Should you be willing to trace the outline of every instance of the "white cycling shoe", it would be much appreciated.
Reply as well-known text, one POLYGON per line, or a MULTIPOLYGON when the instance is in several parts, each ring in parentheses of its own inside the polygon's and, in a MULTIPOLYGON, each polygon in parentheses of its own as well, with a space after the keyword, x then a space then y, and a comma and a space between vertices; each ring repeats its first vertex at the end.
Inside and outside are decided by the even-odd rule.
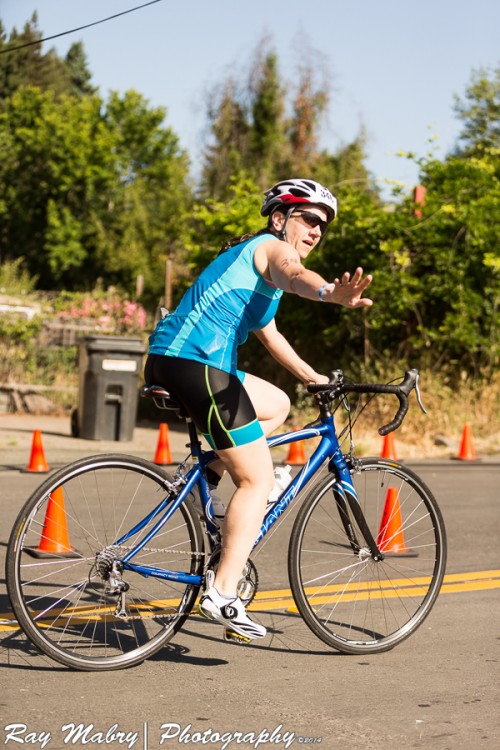
POLYGON ((246 642, 264 637, 268 634, 266 628, 252 621, 248 615, 242 602, 239 597, 231 598, 222 596, 213 586, 214 573, 210 570, 207 574, 207 588, 201 598, 198 607, 199 613, 208 619, 219 622, 225 626, 225 637, 229 639, 233 635, 246 642))

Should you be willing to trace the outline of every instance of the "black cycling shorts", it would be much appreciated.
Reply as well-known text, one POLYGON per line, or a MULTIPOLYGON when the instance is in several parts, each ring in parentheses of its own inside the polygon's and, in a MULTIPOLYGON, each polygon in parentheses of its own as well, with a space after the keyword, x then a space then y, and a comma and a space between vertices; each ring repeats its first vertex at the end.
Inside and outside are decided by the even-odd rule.
POLYGON ((248 393, 237 376, 193 360, 150 354, 147 359, 144 372, 146 385, 160 385, 177 397, 189 414, 197 428, 215 451, 243 445, 254 441, 264 435, 248 393))

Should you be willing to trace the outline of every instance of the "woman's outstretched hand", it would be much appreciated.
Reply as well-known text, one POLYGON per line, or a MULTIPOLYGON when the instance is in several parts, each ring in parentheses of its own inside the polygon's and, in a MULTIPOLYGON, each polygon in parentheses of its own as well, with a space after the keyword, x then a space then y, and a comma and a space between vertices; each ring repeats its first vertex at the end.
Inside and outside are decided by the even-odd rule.
POLYGON ((373 302, 370 298, 362 297, 364 292, 370 284, 372 280, 372 276, 368 275, 363 278, 363 269, 359 266, 351 277, 349 272, 345 272, 340 279, 338 278, 334 279, 335 288, 327 286, 322 299, 326 302, 333 302, 352 309, 372 306, 373 302))

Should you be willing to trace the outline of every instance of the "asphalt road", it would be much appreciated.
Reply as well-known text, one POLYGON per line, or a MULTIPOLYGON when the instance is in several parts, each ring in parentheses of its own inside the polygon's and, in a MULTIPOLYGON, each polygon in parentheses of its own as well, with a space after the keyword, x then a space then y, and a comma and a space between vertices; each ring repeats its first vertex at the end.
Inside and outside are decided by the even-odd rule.
MULTIPOLYGON (((19 631, 0 627, 0 663, 2 670, 0 745, 13 749, 39 747, 61 750, 67 747, 134 747, 141 750, 163 747, 266 748, 321 744, 322 748, 350 750, 397 747, 456 750, 460 748, 488 750, 500 747, 499 688, 500 557, 499 546, 500 464, 450 462, 411 464, 438 497, 446 523, 449 547, 447 575, 460 574, 463 584, 443 590, 429 618, 415 634, 391 652, 368 657, 344 656, 327 649, 296 616, 284 610, 261 613, 260 621, 275 632, 263 643, 245 647, 222 642, 220 626, 192 616, 172 643, 142 665, 128 670, 98 674, 73 672, 56 664, 37 652, 19 631), (81 725, 81 735, 72 734, 72 725, 81 725), (480 580, 471 574, 487 572, 480 580)), ((8 471, 0 474, 2 501, 0 505, 2 570, 8 530, 29 492, 42 481, 39 475, 8 471)), ((286 550, 289 521, 284 523, 256 561, 263 589, 286 587, 286 550)), ((0 614, 9 611, 2 573, 0 614)))

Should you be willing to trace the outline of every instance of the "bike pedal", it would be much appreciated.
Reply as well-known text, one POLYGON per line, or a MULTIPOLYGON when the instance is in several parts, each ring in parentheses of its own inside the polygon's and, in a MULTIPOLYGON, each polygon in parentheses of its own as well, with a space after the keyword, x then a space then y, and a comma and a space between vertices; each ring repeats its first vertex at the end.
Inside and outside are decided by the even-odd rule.
POLYGON ((224 631, 224 640, 228 642, 233 642, 238 644, 243 645, 250 643, 251 639, 234 632, 226 628, 224 631))

